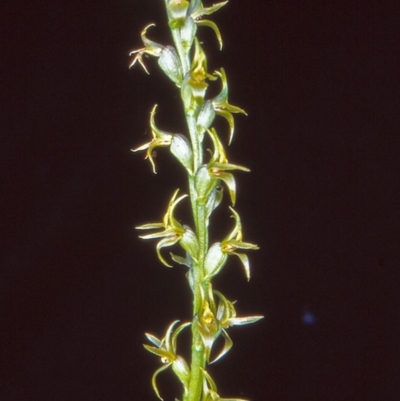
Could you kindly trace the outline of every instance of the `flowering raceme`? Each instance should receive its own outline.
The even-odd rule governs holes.
[[[148,30],[155,27],[154,23],[147,25],[141,32],[142,47],[129,53],[133,58],[130,67],[140,64],[145,72],[150,74],[143,60],[148,56],[157,58],[159,67],[173,83],[173,87],[181,98],[187,131],[182,133],[165,132],[156,125],[157,103],[150,111],[151,140],[131,150],[135,152],[145,151],[145,158],[150,160],[152,171],[156,173],[154,149],[163,148],[174,156],[187,173],[187,189],[185,194],[179,195],[179,189],[175,190],[161,222],[143,224],[135,228],[151,232],[139,236],[145,240],[157,240],[155,248],[158,259],[164,265],[170,268],[177,264],[184,266],[192,297],[192,315],[190,321],[178,325],[179,320],[173,321],[169,326],[164,337],[160,339],[151,334],[145,334],[151,345],[144,344],[146,350],[161,358],[162,365],[153,374],[152,385],[157,397],[162,400],[161,393],[156,382],[159,373],[171,367],[182,386],[182,401],[245,401],[235,398],[221,398],[217,391],[217,387],[206,366],[223,358],[234,344],[227,330],[232,326],[245,325],[259,321],[263,316],[236,317],[235,302],[229,301],[219,290],[215,289],[213,280],[230,260],[229,256],[237,256],[244,268],[246,279],[250,281],[250,263],[246,251],[259,249],[257,245],[243,241],[242,221],[236,208],[237,194],[236,172],[250,172],[247,167],[229,163],[224,143],[231,144],[235,130],[234,114],[247,114],[243,109],[228,102],[228,77],[223,67],[209,72],[206,54],[202,43],[197,36],[197,28],[205,26],[213,29],[221,50],[223,39],[216,23],[203,17],[213,14],[229,2],[224,1],[205,7],[201,0],[164,0],[167,12],[168,24],[173,40],[173,45],[162,45],[148,38]],[[227,189],[234,225],[230,233],[222,240],[209,244],[210,230],[213,213],[223,202],[224,187]],[[178,352],[178,341],[183,330],[190,327],[192,345],[190,352]],[[225,141],[221,139],[214,125],[215,116],[221,116],[227,121],[229,129]],[[183,222],[175,216],[176,206],[188,204],[191,208],[192,222]],[[209,86],[218,86],[220,81],[220,92],[214,97],[208,96]],[[222,349],[217,353],[213,348],[221,336],[223,340]],[[174,250],[167,259],[163,249],[168,247]],[[175,248],[180,248],[180,254],[175,254]],[[180,296],[174,287],[174,297]],[[150,32],[155,35],[158,31],[154,29]]]

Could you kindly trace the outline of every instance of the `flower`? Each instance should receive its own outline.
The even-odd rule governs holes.
[[[190,322],[180,324],[173,332],[174,326],[180,321],[176,319],[169,327],[164,338],[160,340],[151,334],[147,333],[145,334],[147,338],[154,346],[144,344],[144,347],[150,352],[160,357],[161,357],[161,362],[165,365],[157,369],[152,378],[152,385],[155,392],[159,399],[163,400],[160,395],[157,387],[156,380],[159,373],[165,370],[171,365],[175,374],[176,374],[183,385],[186,393],[188,391],[190,375],[190,370],[188,365],[184,359],[176,353],[176,347],[177,337],[183,329],[191,324]]]
[[[186,75],[182,83],[181,94],[185,107],[185,111],[191,113],[195,110],[203,105],[206,91],[208,86],[207,79],[212,80],[218,79],[214,75],[207,73],[207,61],[206,56],[196,37],[195,42],[195,46],[193,58],[190,70]]]
[[[225,118],[228,122],[230,127],[230,131],[229,144],[231,143],[233,137],[234,131],[234,119],[231,113],[241,113],[247,115],[247,113],[242,109],[236,106],[230,105],[228,102],[228,88],[226,75],[225,71],[222,67],[220,71],[216,71],[213,73],[221,79],[222,83],[222,87],[221,91],[219,95],[212,99],[212,104],[214,108],[216,114],[221,116]]]
[[[146,155],[145,159],[149,158],[153,168],[153,172],[156,173],[154,160],[153,157],[153,150],[157,147],[165,147],[170,146],[170,151],[180,162],[187,170],[192,175],[193,154],[190,143],[186,137],[180,134],[172,134],[161,130],[156,127],[154,120],[157,104],[156,104],[151,111],[150,124],[152,130],[153,138],[151,141],[132,150],[134,152],[147,149]]]
[[[165,46],[150,40],[146,37],[146,33],[149,27],[155,26],[155,24],[153,23],[148,25],[142,30],[141,35],[142,40],[145,47],[133,51],[129,53],[130,56],[136,53],[136,55],[130,65],[129,68],[133,67],[136,63],[138,61],[148,75],[149,73],[144,63],[143,58],[144,55],[150,55],[158,58],[158,63],[160,67],[169,78],[180,88],[183,79],[182,66],[178,55],[174,47],[170,46]]]
[[[228,188],[232,204],[235,205],[236,199],[236,183],[233,174],[228,171],[239,170],[247,172],[250,171],[247,167],[229,163],[228,162],[224,148],[214,128],[210,130],[207,130],[214,144],[214,153],[209,163],[200,168],[196,176],[196,189],[200,200],[205,201],[211,192],[218,183],[219,180],[222,180]]]
[[[245,269],[246,276],[248,281],[250,280],[250,270],[249,261],[247,255],[243,253],[236,252],[235,253],[236,249],[255,250],[260,249],[257,245],[245,242],[242,241],[242,227],[240,218],[237,212],[231,207],[230,208],[233,213],[233,218],[235,219],[236,223],[234,228],[230,235],[221,243],[221,248],[222,252],[228,255],[234,255],[238,256],[242,263]]]
[[[135,64],[138,61],[148,75],[149,73],[143,61],[143,55],[147,54],[152,56],[159,57],[164,47],[161,45],[148,39],[145,35],[148,29],[149,28],[155,26],[155,24],[151,23],[144,28],[141,33],[141,37],[144,45],[146,46],[143,48],[131,51],[129,55],[137,54],[128,68],[132,68]]]
[[[230,208],[233,213],[233,217],[235,220],[235,226],[232,232],[221,242],[214,243],[209,249],[206,256],[204,265],[205,267],[205,279],[210,279],[220,272],[227,260],[228,256],[233,255],[237,255],[243,264],[247,280],[250,281],[250,267],[247,255],[243,253],[236,252],[237,249],[254,250],[260,249],[257,245],[245,242],[242,241],[242,229],[240,217],[236,211],[231,206]]]
[[[173,213],[176,206],[181,200],[187,197],[187,194],[183,195],[176,199],[179,190],[176,190],[173,195],[169,203],[167,211],[163,219],[163,222],[157,223],[149,223],[135,228],[142,230],[153,229],[163,229],[163,231],[158,232],[141,236],[142,239],[150,239],[161,238],[156,247],[156,251],[159,259],[166,267],[173,267],[165,261],[160,252],[163,247],[171,246],[179,242],[183,249],[190,254],[190,256],[196,261],[199,246],[197,238],[193,231],[187,226],[184,227],[174,218]]]
[[[208,300],[205,299],[203,290],[201,290],[203,300],[202,303],[202,307],[196,322],[205,347],[207,362],[213,363],[225,355],[231,348],[233,343],[226,330],[228,328],[235,325],[243,325],[253,323],[263,318],[263,316],[236,317],[236,311],[234,307],[234,302],[229,301],[219,291],[211,291],[211,286],[209,286]],[[212,345],[219,336],[219,334],[223,336],[225,341],[223,349],[215,359],[211,362],[209,361]],[[214,299],[214,293],[219,299],[218,306]]]
[[[153,108],[150,115],[150,124],[152,131],[153,139],[149,142],[136,148],[131,151],[135,152],[147,149],[146,155],[145,159],[149,158],[153,168],[153,172],[156,173],[155,165],[153,157],[153,152],[154,148],[159,147],[166,147],[171,145],[173,137],[173,135],[157,128],[154,121],[155,111],[156,113],[157,103]]]

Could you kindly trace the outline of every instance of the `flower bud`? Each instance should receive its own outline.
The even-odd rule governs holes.
[[[172,141],[170,147],[171,152],[180,162],[188,171],[191,175],[192,172],[193,160],[193,153],[188,139],[184,135],[176,134],[172,136]]]
[[[182,70],[180,60],[174,47],[170,46],[165,46],[161,52],[158,61],[159,66],[170,79],[179,87],[181,86],[183,78]]]

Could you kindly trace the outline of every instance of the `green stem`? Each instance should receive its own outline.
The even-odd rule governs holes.
[[[208,246],[208,233],[206,225],[205,212],[205,206],[203,205],[197,204],[196,232],[199,239],[200,247],[198,262],[193,265],[193,291],[194,295],[193,300],[192,344],[191,367],[190,381],[188,394],[185,401],[200,401],[202,393],[202,388],[203,376],[202,371],[205,367],[206,360],[205,355],[205,348],[197,326],[196,319],[201,309],[202,304],[201,287],[203,283],[204,271],[204,261]]]
[[[193,309],[192,332],[191,362],[190,373],[189,388],[187,393],[184,397],[184,401],[200,401],[202,396],[203,374],[201,370],[205,368],[206,362],[205,347],[196,323],[197,317],[200,312],[202,305],[201,287],[203,283],[204,273],[204,263],[208,247],[208,234],[206,218],[206,209],[205,204],[200,204],[197,200],[197,194],[195,186],[195,179],[196,173],[203,163],[203,154],[202,145],[197,130],[197,121],[198,107],[185,112],[185,115],[192,147],[193,155],[193,175],[189,177],[189,191],[196,234],[199,241],[200,247],[197,261],[193,261]],[[185,50],[181,41],[179,29],[171,29],[172,34],[176,49],[180,59],[184,77],[190,71],[190,62],[189,55]],[[167,6],[167,0],[165,2]]]
[[[197,261],[192,265],[193,273],[193,310],[192,333],[191,370],[189,389],[187,397],[184,401],[200,401],[202,393],[202,386],[203,376],[202,371],[205,367],[205,348],[196,324],[196,319],[201,309],[202,303],[201,290],[204,274],[204,263],[206,254],[208,247],[208,233],[206,219],[206,212],[204,204],[199,204],[197,200],[197,193],[194,184],[194,177],[189,177],[189,181],[190,195],[196,232],[200,247]],[[198,139],[196,126],[194,116],[188,114],[186,117],[192,142],[194,158],[194,171],[196,172],[201,165],[202,161],[202,156],[201,145]]]

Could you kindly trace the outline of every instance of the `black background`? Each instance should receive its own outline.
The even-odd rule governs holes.
[[[237,173],[238,195],[237,209],[243,218],[245,240],[258,243],[262,249],[251,253],[252,280],[247,284],[239,261],[232,259],[215,283],[230,299],[237,299],[239,315],[264,314],[266,318],[255,325],[229,329],[235,346],[223,360],[210,368],[221,395],[255,400],[296,401],[398,400],[400,396],[399,309],[397,297],[399,281],[399,162],[400,140],[398,74],[399,7],[365,2],[282,1],[274,2],[233,0],[210,18],[218,23],[225,41],[221,53],[210,28],[198,28],[209,58],[209,70],[224,67],[228,76],[231,103],[244,108],[250,115],[236,117],[236,133],[228,154],[229,161],[250,167],[251,174]],[[162,337],[171,321],[190,317],[190,295],[182,267],[168,269],[158,263],[152,243],[139,240],[133,226],[161,219],[173,190],[186,187],[184,174],[164,149],[157,152],[158,175],[152,174],[149,162],[129,150],[149,140],[149,111],[158,102],[157,124],[166,131],[183,132],[179,95],[173,84],[158,71],[156,60],[148,60],[149,77],[139,66],[129,71],[129,51],[141,47],[140,32],[150,21],[157,24],[147,36],[164,44],[171,43],[162,0],[70,1],[10,2],[2,12],[2,91],[1,155],[0,400],[64,401],[156,400],[149,381],[160,361],[143,349],[144,331]],[[160,387],[166,401],[181,395],[172,373],[160,374]],[[233,226],[225,205],[216,214],[215,239],[226,234]],[[227,135],[227,123],[218,117],[221,136]]]

